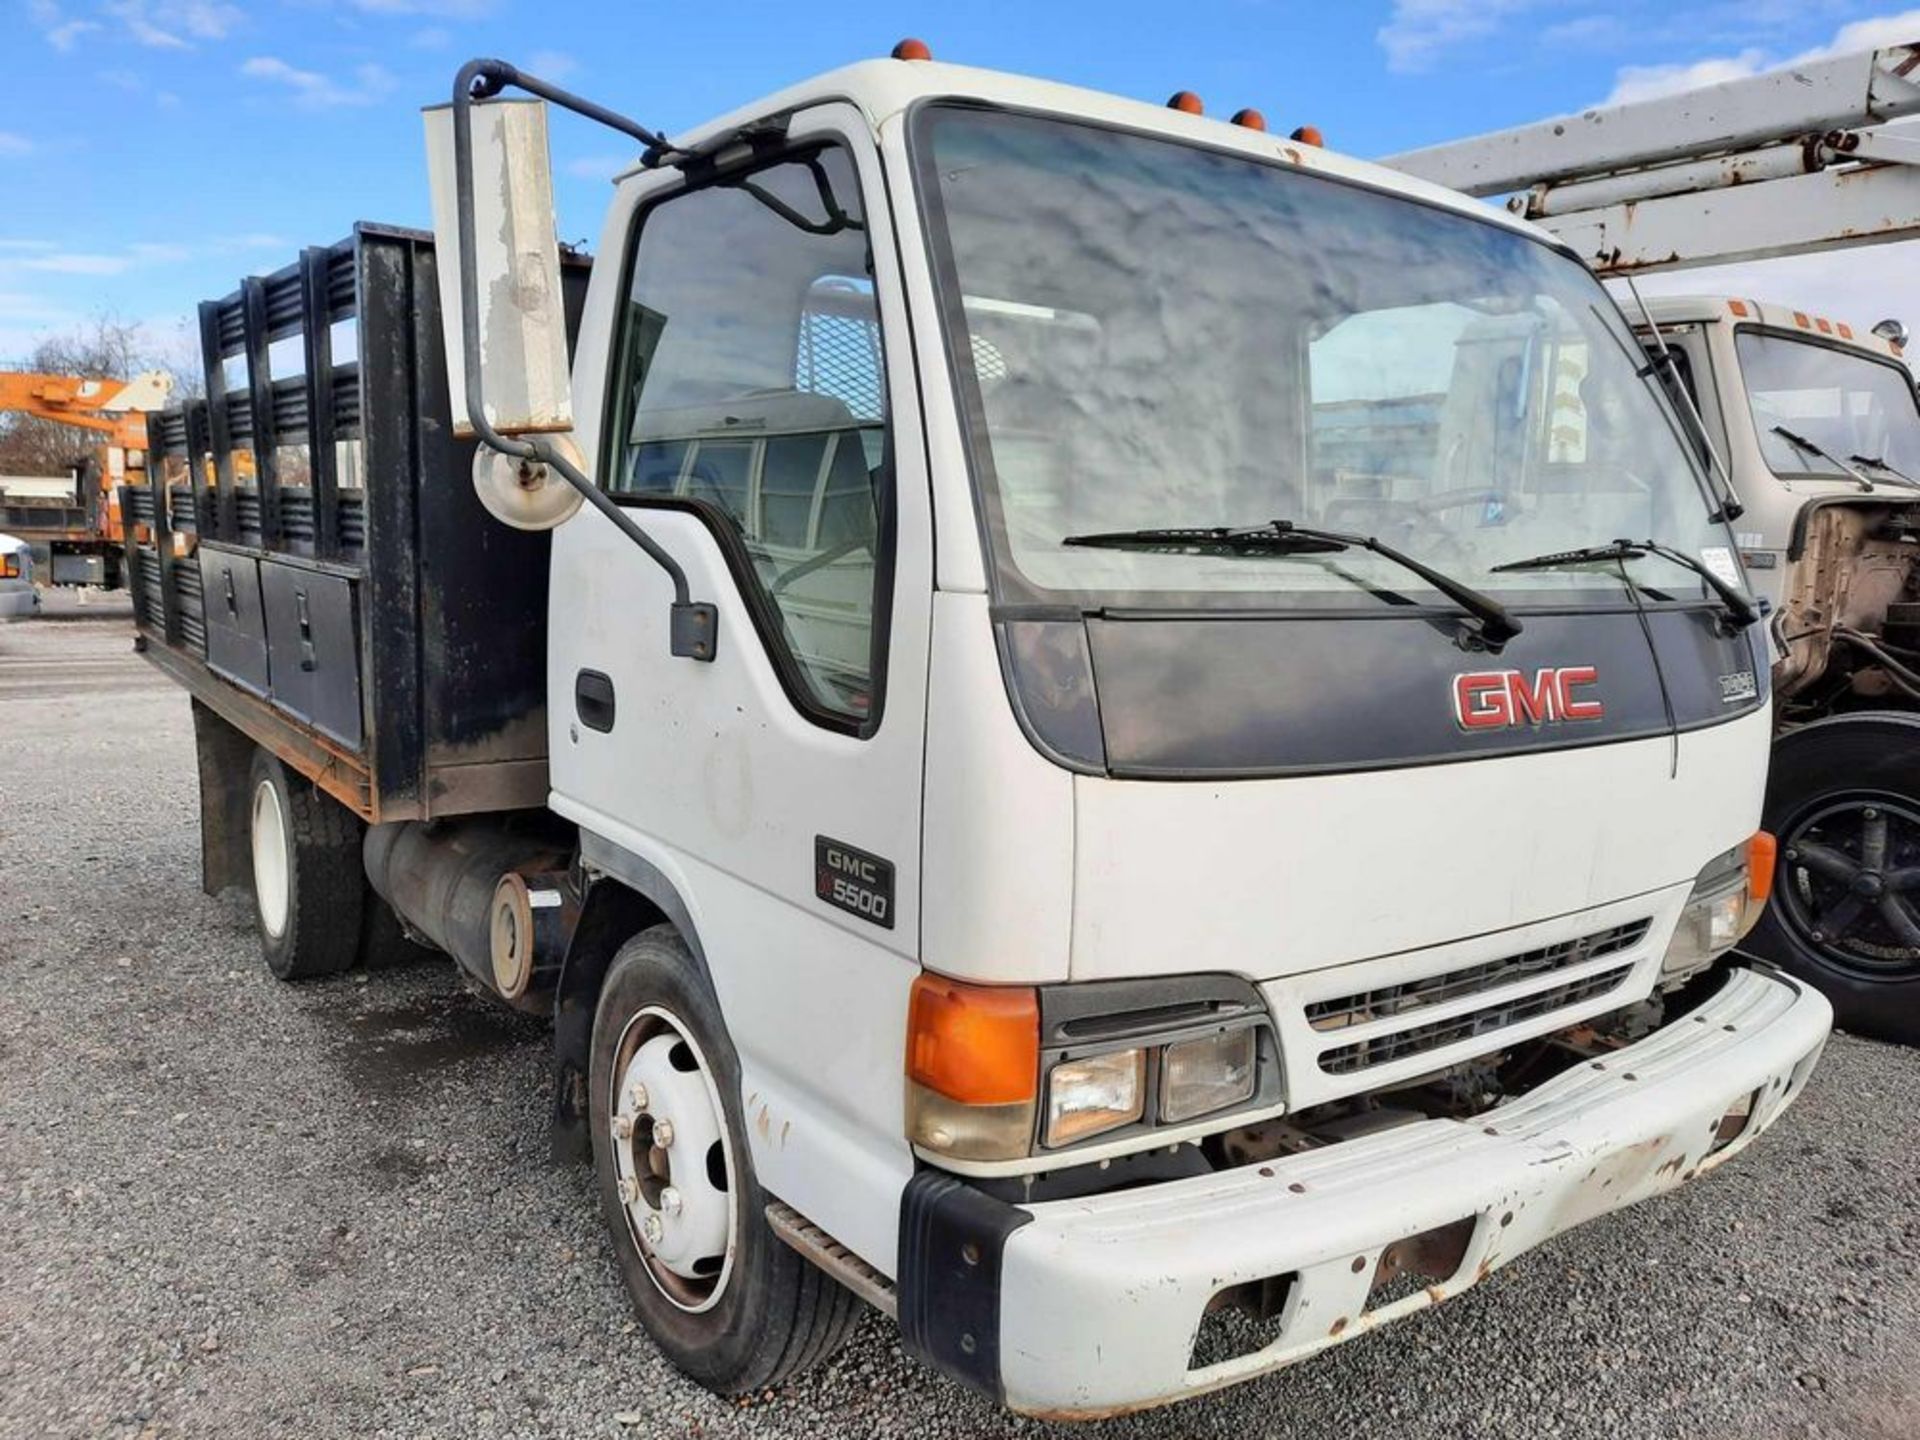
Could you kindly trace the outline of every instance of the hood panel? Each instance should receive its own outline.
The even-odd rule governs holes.
[[[1181,779],[1295,774],[1412,765],[1636,739],[1669,733],[1668,700],[1680,729],[1718,722],[1762,703],[1766,666],[1755,664],[1746,634],[1721,635],[1713,612],[1653,609],[1643,618],[1630,610],[1525,615],[1525,630],[1498,654],[1465,650],[1453,640],[1457,619],[1406,615],[1088,619],[1087,634],[1108,767],[1113,776]],[[1575,712],[1560,716],[1540,677],[1555,673],[1577,680],[1563,694]],[[1722,698],[1722,675],[1745,677],[1732,701]],[[1462,720],[1463,701],[1483,724]]]
[[[1078,980],[1216,969],[1267,979],[1444,943],[1577,912],[1692,880],[1707,860],[1745,840],[1758,827],[1771,727],[1764,709],[1682,735],[1480,760],[1338,775],[1178,784],[1076,776],[1071,978]]]

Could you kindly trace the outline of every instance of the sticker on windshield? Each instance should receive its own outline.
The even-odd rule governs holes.
[[[1739,587],[1742,583],[1741,574],[1731,551],[1725,547],[1712,546],[1702,548],[1699,553],[1701,561],[1714,576],[1730,586]]]

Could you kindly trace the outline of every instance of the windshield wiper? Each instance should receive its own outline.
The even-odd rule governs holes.
[[[1852,462],[1891,476],[1897,481],[1916,488],[1920,488],[1920,482],[1888,463],[1884,457],[1873,457],[1860,454],[1853,454],[1848,457]]]
[[[1759,610],[1748,596],[1713,572],[1706,564],[1688,553],[1652,540],[1635,541],[1618,539],[1608,544],[1543,554],[1490,567],[1492,573],[1550,569],[1576,565],[1623,561],[1653,554],[1678,564],[1699,576],[1723,604],[1731,620],[1738,626],[1747,627],[1759,620]]]
[[[1773,425],[1772,431],[1803,452],[1825,459],[1845,475],[1855,480],[1864,492],[1871,492],[1876,488],[1871,481],[1854,466],[1836,456],[1824,447],[1807,437],[1782,425]]]
[[[1067,536],[1060,543],[1071,546],[1177,553],[1239,556],[1326,554],[1355,548],[1369,551],[1413,573],[1479,621],[1481,639],[1498,646],[1522,632],[1522,624],[1494,599],[1373,537],[1317,529],[1278,519],[1259,526],[1146,529]]]

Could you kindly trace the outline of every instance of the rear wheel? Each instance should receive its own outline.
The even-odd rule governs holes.
[[[614,959],[596,1007],[589,1086],[593,1148],[602,1206],[628,1289],[644,1327],[674,1363],[702,1385],[724,1394],[770,1386],[833,1353],[852,1330],[860,1304],[853,1295],[776,1238],[765,1220],[766,1197],[754,1175],[741,1116],[739,1067],[716,1000],[683,942],[670,927],[658,927],[630,940]]]
[[[1789,732],[1774,745],[1765,824],[1777,837],[1779,858],[1772,901],[1745,948],[1816,985],[1833,1002],[1838,1022],[1847,1030],[1909,1044],[1920,1044],[1920,717],[1886,713],[1835,717]]]
[[[359,950],[365,884],[360,856],[361,828],[355,816],[265,751],[255,751],[249,782],[249,841],[257,926],[267,967],[278,979],[296,980],[340,973],[351,967]]]

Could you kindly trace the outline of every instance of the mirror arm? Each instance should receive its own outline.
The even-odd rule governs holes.
[[[522,73],[500,60],[476,59],[461,68],[452,93],[462,341],[466,407],[475,435],[487,448],[551,468],[668,574],[675,592],[670,621],[670,649],[674,656],[711,662],[716,652],[718,612],[713,603],[691,601],[687,577],[679,562],[556,448],[540,437],[509,437],[496,430],[485,414],[481,373],[481,343],[475,258],[477,251],[470,110],[473,100],[491,98],[511,84],[641,140],[651,156],[677,153],[662,137],[610,111]]]

